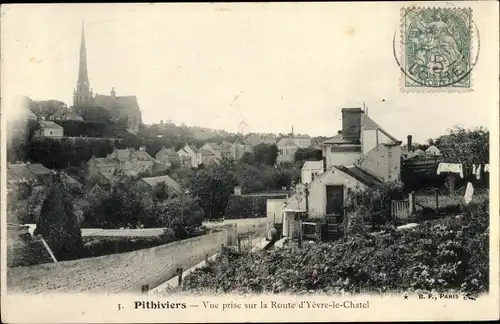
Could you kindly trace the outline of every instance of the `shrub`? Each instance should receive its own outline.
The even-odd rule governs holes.
[[[47,196],[42,205],[40,218],[37,223],[37,227],[34,234],[40,234],[45,239],[55,255],[57,260],[65,260],[79,257],[83,245],[82,241],[81,230],[70,199],[68,195],[64,190],[64,187],[59,177],[55,176],[53,182],[49,188]]]

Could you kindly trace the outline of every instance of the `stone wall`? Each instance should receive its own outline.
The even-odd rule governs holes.
[[[156,247],[124,253],[77,260],[8,269],[7,278],[7,288],[12,292],[38,293],[51,292],[96,292],[103,293],[140,292],[143,285],[149,285],[150,290],[175,276],[177,267],[189,268],[204,260],[206,254],[210,256],[216,253],[221,249],[221,245],[236,245],[236,224],[206,235],[179,241]]]

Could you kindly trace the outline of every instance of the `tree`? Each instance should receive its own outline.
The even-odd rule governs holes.
[[[295,161],[320,161],[322,158],[322,151],[318,149],[312,148],[300,148],[296,151],[295,156]]]
[[[198,171],[192,180],[190,187],[191,187],[191,191],[199,200],[207,218],[218,218],[223,216],[230,196],[233,191],[234,187],[237,183],[237,179],[235,173],[235,166],[233,162],[228,160],[222,159],[219,164],[211,165],[207,166],[203,169]]]
[[[59,176],[55,174],[53,182],[49,188],[48,194],[42,205],[41,214],[37,223],[37,227],[35,231],[35,235],[39,234],[44,238],[54,254],[57,260],[66,260],[78,258],[80,256],[83,246],[83,242],[80,228],[70,199]]]
[[[81,116],[85,121],[95,121],[99,122],[110,121],[112,120],[112,116],[110,112],[107,110],[101,107],[97,106],[87,106],[85,107],[80,107],[75,109],[75,112]]]
[[[178,239],[184,239],[191,236],[202,224],[204,218],[204,214],[197,200],[187,194],[182,193],[157,204],[156,210],[158,217],[161,221],[162,225],[173,230],[174,236]]]
[[[63,102],[56,100],[36,101],[28,100],[28,108],[36,115],[46,120],[57,112],[62,111],[68,110],[67,105]]]
[[[489,162],[489,131],[481,127],[467,130],[461,127],[455,126],[453,129],[449,130],[449,133],[436,139],[435,144],[438,147],[446,162],[455,163],[462,163],[467,168],[471,169],[473,164],[484,164]]]
[[[254,157],[254,161],[257,163],[271,165],[275,165],[276,163],[277,158],[278,154],[278,150],[277,146],[273,144],[271,145],[262,143],[256,146],[255,146],[253,155]]]

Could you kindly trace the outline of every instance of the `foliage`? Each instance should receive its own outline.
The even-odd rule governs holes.
[[[489,159],[489,131],[481,127],[467,130],[461,127],[455,126],[455,128],[449,131],[449,134],[441,136],[435,140],[435,144],[440,150],[445,159],[445,162],[454,163],[463,163],[466,168],[471,168],[473,164],[481,164],[488,163]]]
[[[56,100],[34,101],[28,98],[27,99],[28,107],[34,114],[43,119],[47,120],[54,114],[59,111],[69,110],[68,109],[67,105],[63,102]]]
[[[405,197],[403,188],[400,184],[392,183],[385,183],[363,190],[348,190],[348,195],[345,206],[346,212],[355,214],[360,213],[364,215],[364,219],[369,225],[377,227],[391,222],[391,200],[400,200]]]
[[[271,145],[262,143],[254,147],[253,156],[253,162],[256,163],[270,165],[275,165],[276,163],[277,158],[278,154],[278,150],[277,146],[273,144]]]
[[[428,292],[435,291],[439,292],[460,291],[464,293],[481,293],[487,291],[489,282],[488,239],[488,201],[484,201],[470,206],[464,219],[451,218],[443,219],[438,222],[427,222],[418,227],[405,230],[398,230],[388,227],[385,233],[374,235],[363,235],[349,236],[332,243],[307,244],[302,249],[295,246],[256,252],[238,252],[225,248],[215,261],[204,267],[196,270],[185,277],[181,290],[208,293],[316,293],[320,292],[328,294],[349,293]]]
[[[309,147],[307,148],[299,148],[295,153],[295,161],[320,161],[322,158],[322,150],[317,149]]]
[[[42,204],[45,199],[47,192],[46,188],[41,186],[34,187],[26,186],[25,190],[14,189],[9,195],[7,200],[8,202],[8,222],[18,224],[36,224],[38,220]]]
[[[207,166],[196,173],[190,184],[190,190],[193,195],[198,198],[204,211],[205,215],[209,219],[214,219],[221,218],[224,214],[227,203],[232,192],[237,183],[237,179],[235,173],[235,165],[232,161],[223,159],[220,163]]]
[[[67,260],[79,255],[82,248],[82,238],[78,220],[74,212],[70,197],[65,190],[64,186],[60,179],[56,176],[53,182],[49,188],[47,196],[42,205],[40,217],[37,223],[37,227],[34,234],[36,235],[40,234],[45,239],[55,255],[57,260]]]
[[[84,107],[77,107],[75,108],[75,112],[82,117],[84,121],[91,121],[100,122],[109,121],[113,118],[112,117],[109,111],[101,107],[95,106],[88,106]]]

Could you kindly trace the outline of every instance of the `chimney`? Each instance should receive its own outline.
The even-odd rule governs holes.
[[[360,141],[361,125],[361,116],[364,111],[360,108],[342,108],[342,134],[344,139],[356,141]]]
[[[409,152],[413,152],[412,141],[412,135],[408,135],[407,138],[407,151]]]
[[[235,186],[234,189],[234,195],[236,196],[240,196],[241,194],[241,187],[239,186]]]

